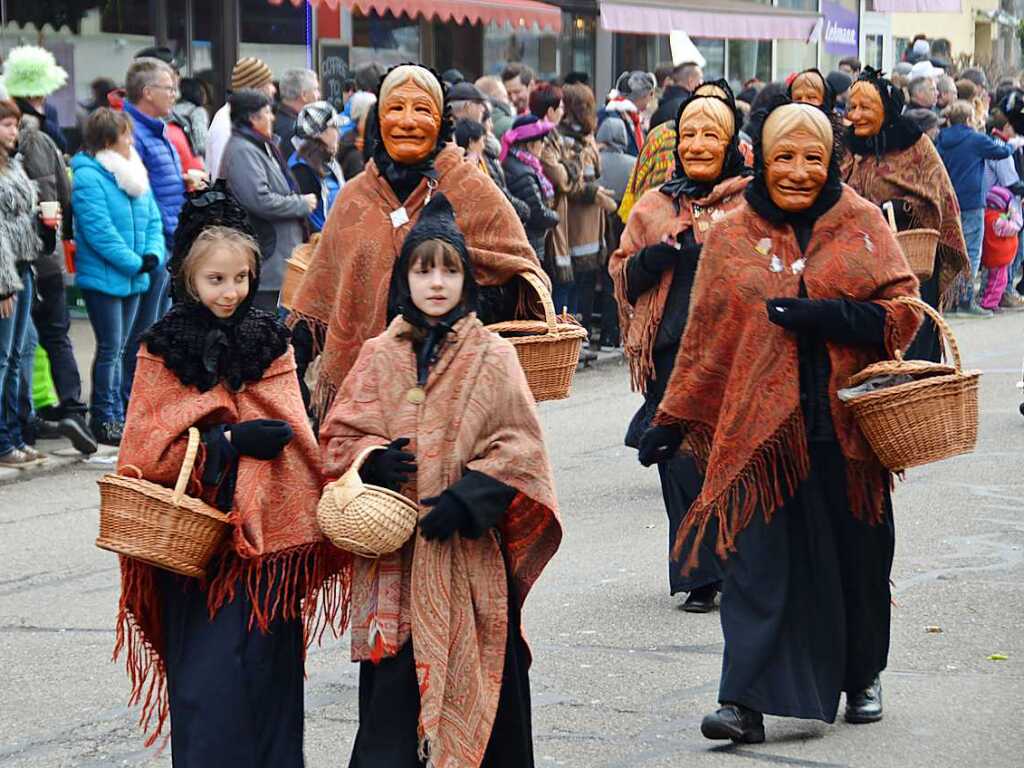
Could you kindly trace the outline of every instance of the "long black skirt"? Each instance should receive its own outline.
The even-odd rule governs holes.
[[[412,639],[394,657],[384,659],[378,664],[361,661],[359,680],[359,725],[348,768],[423,768],[418,756],[418,726],[420,703]],[[496,716],[481,768],[534,768],[530,691],[528,674],[529,652],[521,636],[518,602],[509,579],[509,620],[502,680]]]
[[[841,691],[855,692],[867,687],[887,663],[890,631],[890,577],[895,537],[891,504],[886,490],[884,521],[874,526],[854,518],[847,498],[845,462],[837,443],[811,443],[811,473],[792,499],[776,511],[770,525],[759,515],[737,538],[737,550],[726,563],[720,614],[725,644],[719,699],[721,703],[736,703],[766,714],[834,721]]]
[[[300,768],[304,765],[303,754],[304,683],[302,626],[300,621],[276,619],[265,635],[257,628],[249,629],[252,606],[243,584],[237,586],[235,599],[221,607],[211,621],[208,613],[206,592],[198,587],[198,581],[158,571],[165,632],[165,658],[170,709],[172,763],[175,768]]]

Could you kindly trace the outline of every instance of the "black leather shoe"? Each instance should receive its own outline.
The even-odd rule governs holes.
[[[854,724],[865,724],[880,721],[883,716],[882,687],[878,676],[865,690],[854,693],[847,693],[847,703],[845,713],[846,722]]]
[[[737,704],[726,704],[714,713],[704,717],[701,724],[701,732],[705,738],[715,740],[731,740],[735,742],[750,744],[761,743],[765,741],[765,734],[762,714]]]
[[[57,426],[59,433],[70,441],[75,449],[83,454],[91,454],[97,452],[97,442],[80,415],[69,415],[59,421]]]
[[[681,606],[681,610],[691,613],[708,613],[714,610],[715,604],[715,598],[718,591],[717,586],[712,584],[691,591],[685,601]]]

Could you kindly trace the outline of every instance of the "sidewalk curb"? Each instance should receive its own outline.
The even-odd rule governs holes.
[[[22,467],[0,467],[0,486],[8,485],[51,474],[77,464],[82,464],[97,470],[102,465],[89,463],[88,460],[93,457],[108,457],[117,455],[117,447],[100,445],[96,453],[88,456],[79,453],[61,440],[39,440],[36,449],[45,454],[44,460]],[[112,472],[116,464],[112,462],[109,467]]]

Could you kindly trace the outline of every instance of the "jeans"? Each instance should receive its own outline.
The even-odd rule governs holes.
[[[18,270],[24,287],[16,296],[14,309],[11,317],[0,319],[0,457],[15,449],[24,447],[19,418],[19,401],[21,385],[21,356],[30,320],[31,300],[33,293],[33,276],[29,264],[22,264]]]
[[[38,336],[38,343],[45,350],[50,364],[51,374],[60,404],[46,416],[54,421],[73,413],[82,414],[86,409],[81,399],[81,381],[71,342],[69,337],[70,321],[67,307],[63,273],[57,273],[37,279],[36,291],[37,299],[32,308],[32,317]]]
[[[965,308],[971,305],[975,299],[975,288],[974,283],[977,276],[980,264],[984,230],[984,209],[974,209],[961,212],[961,220],[971,269],[971,273],[969,281],[962,291],[960,299],[960,305]]]
[[[96,341],[96,351],[92,369],[92,391],[90,407],[92,421],[99,423],[123,422],[127,403],[122,384],[125,347],[140,304],[140,295],[117,297],[90,290],[81,290]]]
[[[121,385],[121,401],[126,408],[129,400],[139,345],[142,335],[159,319],[164,315],[169,307],[167,298],[168,272],[161,266],[157,266],[150,274],[150,285],[146,293],[139,298],[137,312],[128,332],[127,343],[123,348],[122,373],[120,377]]]
[[[20,372],[21,379],[20,384],[18,411],[21,434],[24,441],[28,443],[32,443],[33,420],[35,413],[34,401],[35,355],[39,340],[34,324],[30,316],[22,346]]]
[[[554,283],[552,290],[552,300],[556,314],[561,314],[564,308],[571,315],[577,313],[577,288],[576,283]]]

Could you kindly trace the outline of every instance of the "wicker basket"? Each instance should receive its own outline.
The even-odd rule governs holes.
[[[418,519],[418,508],[402,495],[383,487],[364,483],[359,475],[359,469],[372,451],[377,450],[382,446],[371,446],[360,453],[345,474],[325,488],[317,508],[317,519],[321,531],[336,547],[364,557],[375,558],[394,552],[401,548],[413,533]]]
[[[933,229],[913,229],[895,233],[896,237],[913,272],[922,281],[928,280],[933,274],[936,250],[940,232]]]
[[[228,516],[198,499],[185,495],[199,446],[199,431],[190,427],[186,452],[174,490],[143,479],[119,474],[107,474],[98,481],[101,498],[99,535],[95,544],[100,548],[146,562],[172,572],[192,577],[204,577],[208,563],[229,531]]]
[[[488,330],[503,336],[514,346],[531,391],[536,401],[563,399],[568,397],[579,359],[582,344],[589,334],[575,319],[567,315],[556,316],[549,292],[543,282],[533,273],[525,272],[520,275],[534,288],[540,298],[545,314],[545,320],[514,320],[487,326]]]
[[[917,361],[904,361],[898,350],[894,361],[884,361],[871,365],[850,379],[849,386],[857,386],[872,377],[889,374],[908,374],[915,377],[914,381],[859,396],[848,402],[862,432],[884,466],[895,472],[972,451],[976,445],[978,425],[978,388],[980,372],[962,370],[960,353],[953,333],[939,313],[919,299],[901,296],[897,301],[917,306],[932,318],[949,345],[954,361],[953,366]]]
[[[302,243],[293,250],[291,257],[285,261],[285,273],[283,277],[279,297],[279,305],[286,309],[292,309],[296,294],[311,261],[320,238],[320,233],[314,233],[308,243]]]

